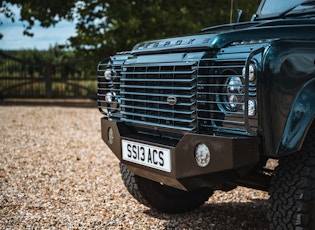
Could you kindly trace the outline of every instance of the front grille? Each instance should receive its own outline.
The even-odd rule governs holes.
[[[125,66],[122,68],[121,87],[121,112],[123,121],[168,128],[191,131],[197,129],[197,117],[196,106],[197,84],[196,80],[197,72],[197,62],[183,63],[156,65],[152,64],[148,65],[141,65]],[[167,101],[173,99],[172,103]]]
[[[256,104],[256,114],[258,109],[256,81],[249,82],[248,75],[246,81],[242,73],[243,68],[251,63],[259,65],[263,48],[250,53],[239,53],[231,55],[223,53],[214,57],[197,59],[189,59],[184,62],[152,63],[138,63],[134,62],[127,64],[116,62],[112,66],[118,74],[113,81],[107,81],[103,78],[105,66],[99,65],[99,84],[98,101],[100,110],[110,118],[115,118],[130,124],[144,127],[154,130],[160,128],[170,131],[193,131],[206,134],[215,133],[225,133],[251,135],[256,135],[258,124],[258,114],[248,116],[248,102],[253,100]],[[236,102],[237,109],[233,110],[228,108],[228,97],[231,93],[227,92],[228,83],[230,78],[241,79],[240,90],[233,94],[243,99]],[[106,100],[106,96],[108,92],[116,93],[113,101]]]

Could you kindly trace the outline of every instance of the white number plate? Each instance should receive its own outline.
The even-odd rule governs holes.
[[[122,158],[127,161],[142,165],[156,169],[168,172],[171,172],[171,159],[170,150],[168,149],[158,147],[144,144],[125,140],[122,140]]]

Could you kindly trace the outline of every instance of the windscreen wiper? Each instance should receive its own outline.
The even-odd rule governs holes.
[[[290,8],[281,13],[280,13],[278,17],[280,17],[280,18],[285,16],[293,10],[299,6],[304,6],[313,5],[315,4],[315,0],[307,0],[303,2],[293,6],[293,7]]]

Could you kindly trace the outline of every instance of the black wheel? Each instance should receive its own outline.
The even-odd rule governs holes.
[[[201,205],[213,194],[212,190],[208,189],[202,189],[194,191],[189,192],[170,187],[147,179],[136,175],[131,172],[124,164],[120,163],[120,168],[123,180],[125,185],[132,196],[141,203],[158,211],[168,213],[180,213],[192,210],[199,207]]]
[[[315,131],[314,127],[307,137],[304,145],[301,151],[299,152],[279,160],[279,164],[276,169],[271,182],[271,186],[269,191],[270,197],[270,205],[271,209],[269,215],[270,229],[315,229]]]

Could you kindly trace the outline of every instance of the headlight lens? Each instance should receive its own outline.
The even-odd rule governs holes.
[[[228,109],[233,111],[237,111],[241,105],[244,99],[242,94],[243,92],[243,84],[241,78],[236,76],[232,76],[227,79],[226,88],[227,97],[226,95],[227,107]]]

